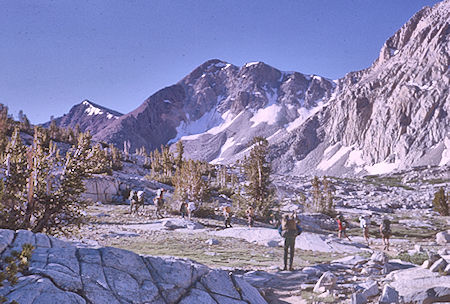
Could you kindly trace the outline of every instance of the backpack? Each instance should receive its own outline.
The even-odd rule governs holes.
[[[144,201],[144,191],[138,191],[137,194],[137,198],[138,202],[143,203]]]
[[[129,196],[129,200],[131,201],[135,199],[135,191],[133,190],[131,190]]]
[[[390,230],[390,220],[388,219],[384,219],[381,226],[381,230],[387,232],[391,231]]]
[[[296,222],[294,218],[288,218],[287,220],[285,219],[282,220],[281,231],[282,229],[281,236],[284,237],[295,237],[299,234],[298,231]]]
[[[362,228],[366,228],[367,224],[366,218],[362,217],[360,219],[360,227]]]

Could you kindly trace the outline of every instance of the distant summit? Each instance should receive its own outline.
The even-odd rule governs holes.
[[[104,128],[113,121],[119,119],[123,114],[99,105],[92,102],[88,100],[84,100],[83,102],[72,107],[69,113],[55,119],[54,120],[57,125],[62,127],[66,127],[75,128],[77,124],[80,126],[80,130],[84,132],[89,131],[93,134],[97,133],[103,128]],[[45,126],[49,126],[51,122],[48,122],[43,125]]]

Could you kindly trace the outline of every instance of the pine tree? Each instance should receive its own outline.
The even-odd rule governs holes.
[[[434,210],[443,216],[449,216],[450,214],[450,200],[449,195],[445,192],[443,187],[441,187],[435,194],[434,196],[433,203]]]
[[[256,137],[251,141],[252,149],[250,152],[249,157],[244,159],[244,169],[247,182],[246,188],[246,193],[250,199],[250,205],[254,207],[256,211],[264,216],[268,216],[270,214],[270,210],[274,205],[273,194],[274,196],[274,190],[271,186],[270,173],[271,175],[271,166],[267,159],[268,151],[268,141],[264,138],[260,137]]]
[[[202,167],[204,167],[200,161],[189,160],[184,162],[182,167],[178,170],[176,172],[173,178],[173,182],[175,187],[175,195],[182,200],[186,200],[186,199],[199,202],[206,202],[210,200],[210,188],[207,182],[203,177],[203,172]]]
[[[19,129],[15,131],[4,154],[3,165],[4,177],[0,185],[0,227],[11,229],[29,229],[36,232],[58,229],[68,224],[78,223],[82,216],[81,209],[84,205],[80,198],[85,189],[83,181],[88,175],[92,154],[90,146],[90,135],[80,133],[77,145],[68,151],[65,158],[60,157],[55,145],[51,142],[46,144],[47,134],[45,129],[36,127],[34,131],[34,138],[32,146],[27,148],[21,143]]]
[[[183,162],[184,146],[181,140],[176,143],[176,153],[177,155],[175,161],[176,168],[179,169],[182,167]]]

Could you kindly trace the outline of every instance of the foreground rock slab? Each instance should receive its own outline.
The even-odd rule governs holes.
[[[79,248],[72,244],[41,234],[36,234],[23,230],[16,231],[0,230],[0,252],[2,259],[9,255],[12,250],[18,250],[25,242],[36,246],[31,259],[29,269],[30,275],[21,275],[16,286],[7,285],[0,290],[0,296],[4,296],[10,301],[14,300],[22,304],[35,303],[75,303],[79,304],[88,303],[187,303],[247,303],[262,304],[267,303],[257,290],[240,276],[221,270],[214,270],[190,260],[166,257],[141,256],[129,251],[111,247],[97,248]]]

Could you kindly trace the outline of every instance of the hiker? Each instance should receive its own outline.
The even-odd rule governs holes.
[[[188,206],[187,202],[183,201],[182,201],[180,205],[180,213],[181,213],[183,220],[185,217],[188,213]]]
[[[295,240],[297,236],[301,234],[302,229],[297,223],[295,218],[288,216],[290,215],[285,215],[282,220],[280,225],[278,229],[280,235],[285,239],[284,246],[284,266],[283,270],[287,270],[288,251],[289,253],[289,270],[292,271],[293,269],[293,262],[295,250]]]
[[[138,198],[137,191],[131,190],[129,195],[130,205],[130,213],[137,212],[138,207],[137,209]]]
[[[270,218],[269,223],[277,230],[281,223],[280,219],[279,214],[278,212],[273,212],[270,214]]]
[[[369,239],[369,231],[370,219],[371,215],[362,215],[359,217],[360,225],[360,226],[363,230],[363,236],[368,246],[370,244]]]
[[[223,208],[224,224],[225,228],[229,228],[228,227],[232,228],[231,221],[232,214],[231,213],[231,206],[223,206]]]
[[[389,219],[385,217],[382,222],[379,229],[380,229],[380,232],[382,239],[384,247],[384,250],[389,250],[389,239],[391,235],[391,230],[390,225],[391,223]]]
[[[159,189],[158,189],[156,197],[153,199],[154,205],[155,203],[156,209],[155,214],[156,218],[163,218],[163,215],[161,214],[161,210],[163,206],[164,202],[163,196],[165,189],[161,188]]]
[[[337,217],[338,231],[338,238],[346,237],[350,242],[351,240],[348,236],[346,232],[347,226],[348,228],[348,223],[344,218],[342,214],[341,214]]]
[[[195,202],[191,201],[188,204],[187,208],[188,210],[188,219],[191,220],[193,212],[197,209],[196,208]]]
[[[254,223],[254,216],[255,218],[254,208],[251,206],[249,206],[246,211],[246,213],[248,220],[248,225],[249,227],[253,227]]]

